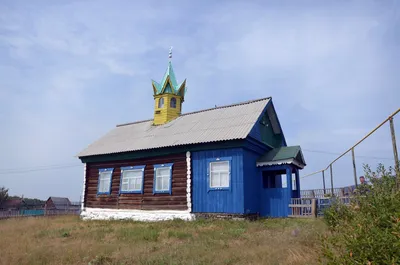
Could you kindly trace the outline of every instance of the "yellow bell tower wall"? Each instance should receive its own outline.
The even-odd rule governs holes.
[[[164,124],[180,116],[181,113],[182,97],[174,94],[164,93],[166,94],[161,94],[154,96],[155,101],[155,105],[154,110],[155,108],[154,117],[154,125],[159,125]],[[164,101],[162,102],[160,104],[160,101]]]

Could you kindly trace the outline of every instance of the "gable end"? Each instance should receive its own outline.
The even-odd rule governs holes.
[[[273,105],[272,100],[270,100],[261,114],[257,121],[254,125],[249,135],[251,137],[255,139],[272,148],[276,148],[282,146],[286,146],[286,141],[275,110]]]

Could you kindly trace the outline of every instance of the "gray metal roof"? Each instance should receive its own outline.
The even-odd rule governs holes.
[[[78,154],[78,157],[117,153],[176,146],[240,139],[245,139],[254,125],[271,98],[261,99],[225,106],[184,114],[173,120],[165,124],[156,126],[152,125],[153,120],[149,120],[119,125],[108,133],[90,145]]]
[[[69,199],[68,198],[60,197],[56,197],[52,196],[48,198],[52,201],[56,209],[63,208],[68,207],[66,206],[70,206],[70,204],[71,204]]]

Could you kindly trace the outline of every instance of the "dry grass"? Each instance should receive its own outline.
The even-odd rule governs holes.
[[[173,221],[157,223],[144,223],[124,221],[82,221],[76,216],[49,218],[31,218],[0,220],[0,264],[54,264],[58,265],[69,264],[89,264],[93,265],[106,264],[283,264],[318,264],[319,244],[318,234],[326,229],[324,225],[320,220],[273,219],[252,222],[248,221],[233,221],[221,220],[217,221],[201,220],[193,222]],[[297,236],[292,235],[294,228],[300,230]]]

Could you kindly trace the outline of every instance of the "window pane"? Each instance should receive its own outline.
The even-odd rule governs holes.
[[[229,169],[229,162],[227,161],[224,161],[220,162],[212,162],[211,165],[211,170],[212,172],[217,171],[228,171]]]
[[[128,188],[130,191],[134,190],[134,178],[129,178],[128,180],[129,186],[128,184]]]
[[[142,169],[137,169],[133,170],[127,170],[123,171],[122,178],[122,183],[121,190],[124,191],[140,191],[142,186],[142,176],[143,172]]]
[[[98,191],[101,192],[109,192],[110,187],[111,173],[112,172],[101,172],[99,178],[99,186]]]
[[[169,177],[170,169],[168,168],[158,168],[156,172],[157,176],[165,176]]]
[[[170,168],[168,167],[164,167],[166,168],[157,168],[156,171],[156,191],[168,191],[170,187]]]
[[[221,182],[220,183],[221,187],[229,187],[229,173],[227,172],[222,172],[224,173],[220,173]]]
[[[176,98],[171,98],[170,105],[171,108],[176,108]]]
[[[220,182],[220,178],[219,173],[211,173],[210,182],[211,187],[218,187]]]
[[[126,184],[123,184],[121,190],[126,191],[128,190],[128,183],[124,183]]]
[[[163,184],[162,187],[163,185],[163,190],[169,190],[169,177],[163,177]]]
[[[158,108],[162,108],[164,105],[164,98],[160,98],[158,104]]]
[[[144,172],[140,169],[136,170],[131,170],[123,171],[123,174],[124,178],[140,177],[142,176],[142,172]]]
[[[135,178],[133,181],[133,189],[136,190],[141,190],[141,186],[142,182],[141,176],[140,178]]]
[[[282,188],[287,188],[287,178],[286,174],[282,174],[281,176],[282,184]]]
[[[217,188],[225,188],[229,187],[229,161],[220,161],[216,162],[211,162],[210,165],[210,187]]]
[[[296,176],[292,174],[292,190],[296,190],[297,189],[296,184]]]
[[[99,190],[100,192],[104,192],[106,187],[105,188],[105,184],[104,180],[101,180],[100,182],[100,186]]]
[[[162,190],[162,182],[160,177],[156,177],[156,190],[158,191]]]

